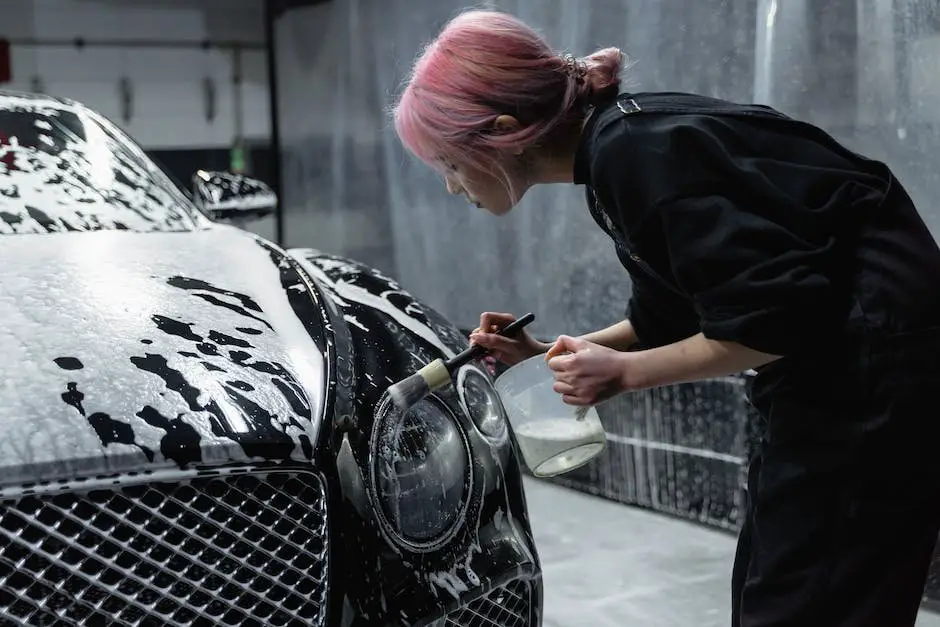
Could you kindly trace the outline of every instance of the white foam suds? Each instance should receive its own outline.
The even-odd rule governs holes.
[[[365,332],[369,332],[369,329],[358,320],[355,316],[348,314],[344,315],[344,320],[356,326]]]
[[[323,386],[325,374],[324,358],[301,320],[297,316],[281,286],[279,270],[271,261],[266,250],[259,246],[244,246],[245,257],[253,255],[255,259],[243,258],[243,263],[239,265],[239,271],[250,276],[249,283],[260,301],[267,318],[285,344],[289,358],[299,382],[307,394],[316,426],[323,406]],[[228,231],[230,237],[235,238],[242,232],[234,227],[218,225],[220,231]],[[315,431],[309,434],[315,438]]]
[[[103,455],[141,455],[139,445],[158,452],[166,430],[151,425],[137,415],[143,405],[150,406],[162,415],[180,419],[198,432],[204,463],[217,459],[248,459],[233,438],[215,433],[211,419],[230,420],[226,428],[233,433],[248,433],[244,410],[234,406],[224,383],[235,379],[250,386],[238,392],[269,414],[295,443],[294,458],[304,459],[300,428],[315,442],[323,405],[325,366],[320,350],[296,315],[281,285],[280,273],[268,253],[250,235],[230,227],[220,227],[186,234],[101,231],[50,236],[6,237],[0,259],[18,271],[0,276],[0,316],[5,321],[0,333],[0,390],[7,413],[4,439],[0,443],[0,466],[46,463],[66,459],[91,459]],[[132,426],[134,445],[113,442],[105,447],[78,409],[62,400],[67,381],[76,383],[86,414],[100,411]],[[271,385],[271,376],[252,367],[262,363],[282,365],[299,385],[295,399],[309,406],[314,421],[300,420],[288,398]],[[166,380],[134,362],[150,355],[180,375],[199,394],[190,401],[177,393],[168,393]],[[250,347],[219,345],[216,353],[197,354],[196,345],[214,332],[249,341]],[[181,322],[191,337],[160,331],[153,318],[158,317]],[[197,286],[184,289],[169,282],[171,276],[204,281],[220,291],[206,292]],[[81,369],[64,372],[54,359],[65,355],[81,361]],[[261,311],[245,308],[238,294],[250,295]],[[213,419],[203,408],[213,402],[223,410]],[[259,334],[242,337],[242,327],[254,327]],[[246,354],[244,358],[229,356],[235,349]],[[206,366],[225,369],[224,377]],[[277,334],[265,330],[269,323]]]
[[[454,351],[447,347],[433,330],[394,305],[387,299],[387,295],[396,294],[400,292],[384,292],[381,297],[359,286],[343,281],[334,281],[319,267],[314,263],[308,260],[305,255],[316,251],[291,249],[290,253],[302,266],[309,273],[334,291],[340,298],[352,301],[379,310],[391,317],[398,324],[437,348],[448,358],[455,356]],[[334,267],[343,267],[341,263],[334,260],[322,260]]]

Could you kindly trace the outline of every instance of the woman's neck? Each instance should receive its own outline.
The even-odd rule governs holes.
[[[574,183],[574,164],[583,129],[590,116],[585,116],[584,120],[579,123],[573,128],[568,129],[550,142],[536,155],[530,171],[531,184]]]

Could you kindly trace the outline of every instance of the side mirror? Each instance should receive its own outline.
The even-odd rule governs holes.
[[[259,180],[235,173],[199,170],[194,174],[192,182],[194,199],[199,207],[215,219],[224,220],[242,220],[257,219],[271,214],[277,207],[278,201],[277,196],[269,186]]]

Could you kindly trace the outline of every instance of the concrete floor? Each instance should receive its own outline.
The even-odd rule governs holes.
[[[545,627],[627,627],[634,624],[649,627],[728,627],[730,623],[730,574],[735,545],[734,536],[528,478],[526,487],[531,519],[543,564],[545,585]],[[922,610],[915,627],[940,627],[940,615]]]

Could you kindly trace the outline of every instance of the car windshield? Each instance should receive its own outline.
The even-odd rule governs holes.
[[[199,214],[190,201],[169,178],[139,147],[103,117],[81,106],[45,99],[4,95],[0,96],[0,234],[44,233],[94,230],[183,231],[196,229]]]

